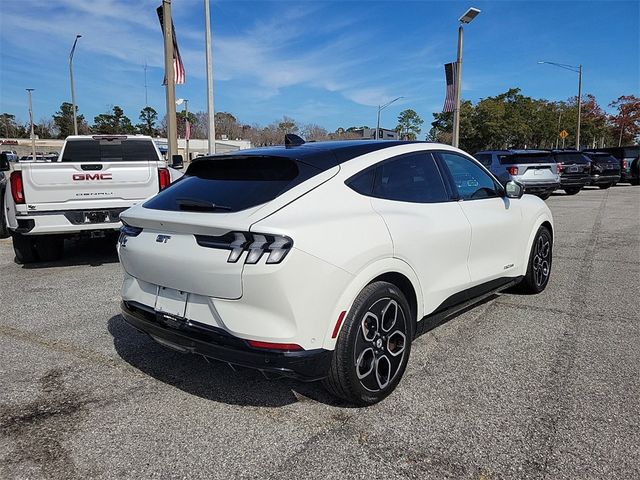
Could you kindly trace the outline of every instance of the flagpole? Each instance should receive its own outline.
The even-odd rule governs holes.
[[[173,161],[173,155],[178,155],[177,140],[177,124],[175,106],[175,83],[173,58],[174,54],[173,47],[171,8],[171,0],[162,0],[163,21],[166,83],[166,107],[168,151],[167,155],[170,165]]]
[[[210,13],[209,0],[204,0],[205,18],[205,40],[207,81],[207,95],[208,127],[208,152],[215,154],[216,152],[215,137],[215,116],[213,90],[213,67],[212,62],[211,39]]]
[[[189,150],[190,128],[190,124],[188,114],[188,100],[185,99],[185,133],[186,151],[185,153],[187,162],[188,161],[190,161],[189,154]]]

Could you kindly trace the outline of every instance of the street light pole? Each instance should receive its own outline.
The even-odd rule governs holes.
[[[582,77],[582,65],[576,66],[566,64],[562,64],[554,62],[542,61],[538,61],[537,64],[546,64],[551,65],[568,70],[573,72],[578,73],[578,92],[577,101],[578,113],[577,117],[576,140],[576,150],[580,150],[580,141],[581,107]]]
[[[209,126],[208,131],[208,153],[216,154],[215,135],[215,116],[213,90],[213,70],[211,44],[211,36],[210,15],[209,0],[204,0],[205,16],[205,41],[206,59],[207,81],[207,100],[208,122]]]
[[[380,130],[380,119],[381,111],[393,103],[400,99],[405,98],[402,96],[400,96],[381,106],[380,105],[378,106],[377,117],[377,124],[375,140],[379,140],[380,134],[379,136]]]
[[[76,35],[69,57],[69,63],[70,83],[71,87],[72,107],[73,117],[74,131],[74,135],[78,135],[77,121],[76,116],[76,107],[74,87],[73,72],[72,63],[75,50],[78,39],[83,35]]]
[[[28,96],[29,113],[30,125],[30,132],[32,144],[32,159],[35,163],[36,159],[36,154],[35,139],[33,119],[32,98],[32,92],[35,90],[32,88],[27,88]]]
[[[460,112],[461,96],[462,71],[463,43],[463,25],[471,22],[480,12],[480,10],[471,6],[459,20],[457,54],[455,87],[455,103],[452,138],[452,146],[457,147],[459,146]]]

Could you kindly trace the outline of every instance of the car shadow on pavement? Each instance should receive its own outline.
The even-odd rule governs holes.
[[[42,261],[21,265],[25,269],[38,269],[62,267],[83,265],[88,266],[100,266],[104,264],[117,263],[118,259],[115,243],[109,239],[103,238],[93,239],[85,238],[81,239],[65,239],[64,254],[60,260],[50,261]]]
[[[240,367],[231,368],[228,364],[205,358],[199,355],[177,352],[158,344],[147,335],[128,325],[119,314],[108,319],[108,329],[113,338],[114,347],[119,356],[133,367],[158,380],[190,394],[209,400],[233,405],[265,407],[281,407],[298,402],[313,401],[336,407],[351,407],[351,405],[338,401],[325,390],[319,382],[302,382],[286,378],[266,378],[258,371]]]

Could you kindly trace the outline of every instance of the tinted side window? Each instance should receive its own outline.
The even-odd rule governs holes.
[[[390,200],[418,203],[431,203],[448,201],[449,197],[446,191],[442,177],[431,155],[424,152],[404,155],[382,163],[377,167],[373,190],[373,196]]]
[[[372,192],[373,182],[375,174],[375,168],[370,168],[358,174],[353,177],[348,181],[347,185],[355,191],[360,194],[370,196]]]
[[[450,172],[461,198],[467,200],[495,197],[499,196],[497,187],[492,177],[486,173],[483,169],[472,161],[462,156],[455,154],[442,152],[440,155]]]

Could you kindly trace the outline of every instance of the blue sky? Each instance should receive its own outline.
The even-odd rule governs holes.
[[[301,123],[316,123],[330,130],[353,125],[375,125],[377,105],[399,96],[406,97],[384,110],[382,125],[393,128],[399,111],[411,107],[429,123],[433,112],[441,109],[445,92],[443,64],[455,60],[457,19],[472,4],[483,11],[465,30],[463,97],[474,101],[518,86],[529,96],[561,101],[577,93],[577,74],[536,62],[540,59],[584,66],[583,92],[593,94],[603,107],[622,94],[640,94],[640,1],[418,1],[261,2],[211,0],[216,111],[231,111],[241,122],[266,124],[287,114]],[[93,117],[118,104],[135,123],[145,100],[144,65],[146,61],[149,104],[164,115],[163,62],[162,38],[155,11],[161,0],[1,0],[0,27],[0,111],[12,113],[24,122],[28,117],[26,87],[34,88],[34,118],[50,117],[63,101],[70,101],[67,57],[76,33],[82,34],[74,59],[77,104],[91,124]],[[176,97],[188,98],[190,111],[206,110],[203,2],[199,0],[172,0],[174,21],[187,73],[187,83],[177,87]]]

